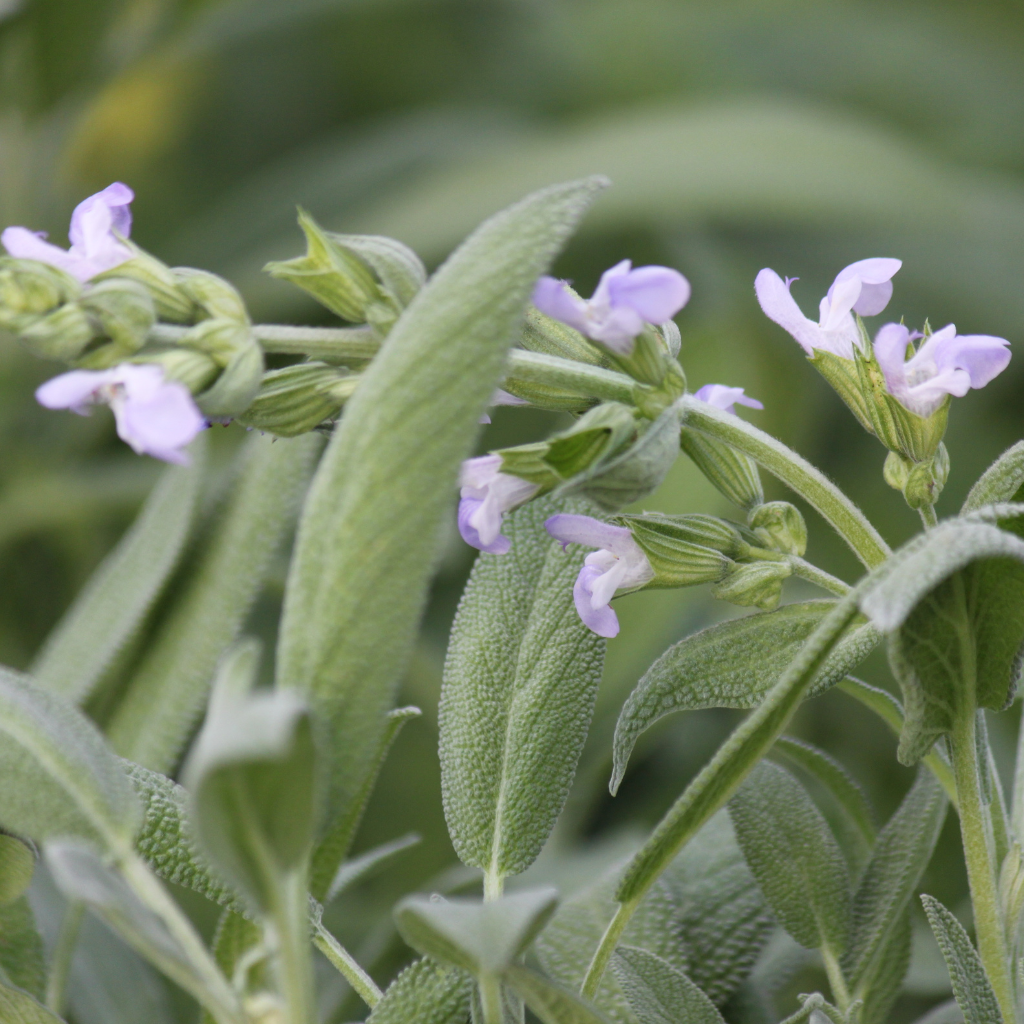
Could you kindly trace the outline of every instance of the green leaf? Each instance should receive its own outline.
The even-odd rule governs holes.
[[[1009,448],[993,462],[972,487],[961,510],[962,515],[992,504],[1020,501],[1024,495],[1024,441],[1020,441]]]
[[[508,984],[538,1018],[545,1024],[610,1024],[605,1016],[575,993],[549,980],[539,973],[528,968],[516,965],[506,972],[505,979]]]
[[[626,870],[616,896],[620,903],[634,902],[642,896],[685,844],[694,836],[715,811],[724,805],[740,786],[746,776],[774,743],[813,684],[823,666],[856,615],[855,596],[839,600],[813,632],[761,704],[733,733],[670,809]]]
[[[75,835],[99,841],[105,848],[126,849],[136,831],[140,816],[140,807],[118,761],[92,723],[73,706],[9,670],[0,668],[0,777],[5,780],[0,789],[0,823],[11,832],[40,841],[59,836]]]
[[[799,943],[809,948],[825,948],[837,957],[845,949],[850,926],[850,882],[844,858],[829,826],[800,783],[782,767],[764,761],[755,768],[728,804],[738,841],[750,867],[778,920]]]
[[[262,585],[268,565],[289,528],[323,441],[316,434],[284,440],[254,434],[242,447],[238,479],[183,594],[177,599],[153,640],[107,730],[115,751],[132,761],[165,774],[173,769],[203,709],[219,660],[237,636]]]
[[[263,930],[260,925],[236,912],[226,908],[219,918],[213,940],[212,949],[217,965],[226,978],[233,978],[237,967],[245,954],[262,942]],[[269,985],[269,980],[265,976],[265,960],[249,967],[246,976],[250,984],[256,989]],[[204,1008],[200,1024],[217,1024],[212,1015]]]
[[[620,945],[612,962],[612,969],[633,1010],[641,1024],[677,1024],[681,1021],[691,1024],[725,1024],[724,1019],[706,994],[684,974],[659,957],[641,948]]]
[[[37,998],[42,999],[45,991],[47,973],[43,942],[36,926],[32,910],[26,897],[22,897],[0,907],[0,971],[13,985],[26,991]]]
[[[930,924],[938,942],[949,970],[952,987],[966,1024],[1001,1024],[1003,1018],[993,990],[980,959],[962,925],[941,903],[926,894],[921,899]]]
[[[316,761],[310,717],[304,701],[292,691],[278,690],[238,700],[225,698],[213,705],[184,769],[184,782],[192,797],[192,818],[198,839],[212,861],[244,893],[253,908],[267,914],[273,910],[284,878],[303,863],[312,845],[316,827]]]
[[[614,795],[620,784],[638,736],[668,713],[712,707],[752,708],[760,704],[801,649],[802,645],[835,607],[834,601],[812,601],[784,606],[778,610],[738,618],[706,628],[669,648],[647,671],[625,703],[616,726],[613,753],[614,765],[610,788]],[[879,638],[875,629],[863,626],[848,632],[825,662],[809,688],[809,695],[817,695],[836,683],[872,650]]]
[[[397,683],[409,656],[435,564],[440,526],[449,513],[460,462],[470,454],[479,418],[500,376],[530,292],[605,182],[592,178],[541,190],[486,222],[456,251],[405,309],[346,409],[315,478],[299,530],[287,588],[278,654],[278,683],[308,693],[330,724],[333,756],[328,803],[328,828],[314,862],[313,895],[322,897],[346,851],[351,834],[335,835],[332,829],[364,791],[364,778],[372,772]]]
[[[421,837],[416,833],[409,833],[397,839],[372,848],[359,856],[343,862],[331,883],[324,902],[329,903],[344,891],[354,885],[371,877],[388,866],[400,855],[421,842]]]
[[[586,503],[539,499],[507,516],[502,530],[512,541],[511,551],[503,555],[481,554],[477,559],[453,625],[446,663],[439,715],[442,782],[446,820],[457,852],[463,862],[497,878],[524,871],[540,852],[564,804],[587,733],[601,675],[606,642],[584,626],[574,607],[573,587],[585,554],[581,548],[565,551],[544,530],[544,521],[558,511],[589,512]]]
[[[48,1010],[27,992],[0,983],[0,1019],[6,1024],[62,1024],[61,1019]]]
[[[14,836],[0,833],[0,907],[18,899],[24,894],[31,882],[35,863],[35,854],[28,844]]]
[[[469,976],[457,970],[442,967],[423,958],[409,966],[394,980],[368,1018],[366,1024],[434,1024],[467,1024],[473,983]]]
[[[903,985],[911,960],[913,936],[913,927],[909,904],[893,925],[885,942],[875,960],[875,966],[868,979],[862,985],[864,1005],[860,1019],[867,1021],[886,1021]]]
[[[32,667],[35,683],[80,704],[86,700],[117,654],[133,637],[178,562],[194,518],[205,459],[206,439],[202,435],[191,448],[192,464],[186,467],[168,467],[150,494],[132,527],[106,558],[47,639]]]
[[[474,900],[435,901],[429,898],[415,896],[404,899],[395,909],[395,921],[405,941],[420,952],[448,965],[457,967],[476,976],[498,974],[523,952],[550,919],[557,905],[557,892],[550,888],[523,891],[484,903]]]
[[[1001,711],[1014,698],[1024,634],[1024,541],[999,526],[1010,523],[1020,515],[1021,506],[992,506],[965,518],[944,522],[904,546],[867,582],[859,604],[877,628],[889,633],[889,660],[904,694],[905,722],[898,753],[902,763],[913,764],[929,751],[937,737],[950,731],[959,715],[973,712],[977,706]]]
[[[879,834],[874,851],[861,880],[853,901],[853,923],[849,947],[843,961],[843,968],[855,992],[870,992],[875,976],[884,969],[885,949],[894,929],[900,926],[906,909],[932,854],[946,814],[947,802],[940,785],[928,771],[921,768],[914,784],[891,819]]]

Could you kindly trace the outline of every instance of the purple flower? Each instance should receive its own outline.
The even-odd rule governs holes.
[[[638,589],[652,580],[655,574],[648,559],[627,528],[610,525],[588,516],[569,514],[558,514],[546,520],[545,527],[550,535],[564,544],[577,543],[600,549],[587,556],[575,584],[573,593],[576,609],[582,621],[594,632],[606,638],[615,637],[619,631],[618,618],[608,604],[618,591]]]
[[[468,544],[488,553],[503,554],[510,550],[511,541],[499,533],[504,513],[530,500],[539,491],[539,485],[499,471],[503,461],[500,455],[487,455],[463,461],[460,480],[461,486],[461,498],[458,511],[458,527],[461,535]]]
[[[525,406],[529,404],[526,400],[517,397],[501,389],[496,389],[493,393],[489,402],[489,406]],[[482,424],[491,424],[491,419],[488,413],[484,413],[478,421]]]
[[[983,335],[958,336],[953,323],[934,333],[913,353],[911,346],[912,336],[904,325],[890,323],[880,329],[874,341],[874,354],[884,374],[888,391],[908,410],[922,417],[929,417],[941,406],[947,395],[963,397],[970,388],[982,388],[1007,367],[1011,357],[1007,339]]]
[[[108,404],[114,412],[118,435],[138,453],[151,455],[165,461],[185,465],[190,461],[183,450],[206,425],[187,388],[179,382],[165,380],[162,369],[154,365],[135,365],[126,363],[104,371],[74,370],[47,381],[36,390],[36,399],[49,409],[68,409],[85,416],[89,405]]]
[[[783,280],[770,268],[761,269],[755,281],[755,291],[762,309],[767,316],[788,331],[804,349],[808,356],[813,356],[815,350],[823,350],[851,360],[855,350],[860,344],[860,336],[850,310],[862,316],[876,315],[884,310],[891,297],[893,288],[891,279],[902,265],[900,260],[889,258],[872,258],[853,263],[840,271],[819,307],[820,318],[817,324],[804,315],[790,293],[790,285],[795,278]]]
[[[74,209],[69,230],[70,251],[45,241],[46,235],[21,227],[9,227],[0,234],[0,241],[12,257],[35,260],[55,266],[83,282],[132,258],[133,252],[117,237],[128,238],[132,220],[130,206],[135,194],[128,186],[116,181],[102,191],[86,199]]]
[[[585,301],[570,291],[566,282],[549,276],[541,276],[534,290],[533,303],[543,313],[566,324],[623,356],[631,353],[636,336],[641,333],[646,323],[660,325],[670,320],[688,301],[691,291],[688,281],[682,274],[670,268],[659,266],[649,266],[631,269],[631,260],[624,260],[604,273],[591,299]]]
[[[694,397],[726,412],[735,413],[734,404],[739,404],[760,410],[764,408],[763,403],[744,394],[744,389],[717,384],[706,384],[695,393]]]

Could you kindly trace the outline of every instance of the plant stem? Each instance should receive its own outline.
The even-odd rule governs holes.
[[[792,566],[795,575],[809,581],[838,596],[845,596],[852,588],[843,581],[810,563],[797,555],[789,555],[788,560]]]
[[[719,410],[687,394],[681,401],[686,425],[726,443],[752,458],[812,505],[841,536],[867,568],[874,568],[886,560],[891,552],[885,541],[856,505],[832,482],[802,457],[774,438],[736,416]]]
[[[979,954],[1007,1024],[1016,1021],[1015,1007],[1003,918],[999,898],[997,873],[994,857],[991,829],[986,806],[982,798],[976,734],[975,710],[969,707],[958,714],[951,734],[952,762],[958,798],[961,830],[973,908]]]
[[[354,958],[321,923],[317,922],[315,926],[313,942],[346,980],[365,1003],[373,1009],[384,995],[372,979],[363,969]]]
[[[281,990],[287,1006],[289,1024],[311,1024],[315,1019],[313,996],[313,977],[309,938],[309,901],[306,885],[307,872],[303,869],[293,871],[281,880],[281,884],[273,890],[276,896],[272,910],[273,925],[277,935]]]
[[[844,976],[838,960],[832,951],[828,946],[823,946],[820,951],[826,972],[832,991],[833,998],[838,1008],[845,1013],[849,1007],[850,1001],[850,993]]]
[[[484,1024],[503,1024],[503,1016],[500,978],[491,974],[482,974],[479,979],[479,988],[483,1013]]]
[[[641,896],[618,906],[615,914],[609,923],[594,954],[581,987],[581,995],[592,1000],[595,996],[609,961],[625,929],[640,903],[643,893]]]
[[[45,1006],[59,1017],[63,1017],[65,1008],[67,984],[70,975],[74,952],[86,906],[80,901],[70,901],[67,907],[52,956],[45,997]]]
[[[504,876],[496,872],[488,871],[484,875],[483,893],[485,902],[490,902],[501,898],[503,894],[504,882]]]
[[[921,520],[926,530],[930,529],[937,525],[938,521],[936,513],[933,505],[925,505],[918,509]]]

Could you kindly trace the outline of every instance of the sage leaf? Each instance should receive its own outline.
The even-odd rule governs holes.
[[[115,750],[129,760],[165,774],[173,770],[205,706],[210,687],[222,655],[235,640],[264,581],[266,570],[289,528],[323,441],[317,434],[282,440],[255,434],[244,445],[239,456],[238,478],[185,590],[174,603],[132,679],[125,696],[106,729]]]
[[[939,784],[929,772],[922,768],[910,790],[892,817],[879,834],[874,851],[861,879],[853,900],[853,922],[849,946],[843,961],[844,972],[856,992],[862,987],[869,992],[871,979],[880,967],[879,961],[892,930],[897,926],[930,859],[946,814],[947,800]]]
[[[38,999],[42,999],[45,991],[47,971],[42,938],[37,930],[33,913],[27,898],[22,897],[0,907],[0,977],[4,977],[15,986],[26,991]]]
[[[421,837],[416,833],[409,833],[399,838],[377,846],[356,857],[342,863],[328,890],[325,902],[329,903],[344,891],[354,885],[371,877],[388,866],[400,855],[421,842]]]
[[[810,636],[836,605],[828,600],[799,603],[713,625],[673,645],[653,663],[624,704],[614,733],[611,793],[617,792],[637,737],[666,715],[677,711],[716,707],[751,708],[759,705]],[[849,631],[826,660],[809,688],[809,695],[817,695],[836,683],[871,651],[880,638],[874,628],[862,626]]]
[[[313,842],[317,822],[316,759],[310,717],[304,701],[292,691],[278,690],[214,706],[185,765],[183,780],[192,797],[192,815],[197,837],[210,858],[247,898],[254,910],[272,913],[285,878],[303,863]]]
[[[0,667],[0,777],[5,780],[0,789],[0,824],[9,831],[41,842],[56,836],[77,836],[97,841],[106,849],[124,849],[129,845],[140,821],[140,806],[117,760],[93,724],[73,706],[52,693],[33,686],[27,678]]]
[[[930,924],[941,949],[948,968],[954,993],[966,1024],[1002,1024],[1003,1017],[993,990],[980,959],[962,925],[941,903],[926,894],[921,899]]]
[[[723,1017],[705,993],[685,975],[660,958],[646,950],[637,947],[619,946],[612,961],[612,969],[633,1010],[641,1024],[677,1024],[681,1021],[691,1024],[725,1024]]]
[[[0,983],[0,1019],[6,1024],[63,1024],[60,1018],[47,1009],[30,994],[19,989]]]
[[[1004,452],[993,462],[972,487],[961,510],[961,514],[971,512],[992,504],[1020,501],[1024,496],[1024,441],[1019,441]]]
[[[899,994],[910,965],[912,951],[913,929],[909,904],[894,923],[876,958],[874,967],[860,985],[863,1001],[861,1019],[869,1021],[886,1021]]]
[[[586,553],[581,549],[566,551],[544,531],[544,521],[558,511],[587,512],[584,502],[533,501],[506,518],[503,530],[513,543],[509,554],[480,554],[475,564],[452,627],[440,705],[440,753],[445,814],[455,848],[463,862],[497,878],[524,871],[539,853],[563,807],[590,722],[602,670],[605,642],[582,623],[574,607],[573,587]]]
[[[395,909],[395,921],[405,941],[422,953],[450,966],[455,966],[476,976],[499,974],[523,952],[550,919],[557,905],[557,892],[550,888],[523,891],[487,902],[472,900],[436,900],[417,896],[405,898]]]
[[[33,665],[32,674],[36,684],[80,704],[86,700],[119,651],[135,634],[177,563],[192,526],[205,460],[206,438],[202,434],[190,448],[191,465],[167,467],[131,527],[99,567],[47,639]]]
[[[474,987],[471,978],[458,970],[442,967],[426,959],[421,959],[402,971],[386,990],[383,997],[371,1013],[365,1024],[409,1024],[414,1021],[418,1024],[466,1024],[469,1015],[471,994]]]
[[[755,768],[728,804],[739,844],[754,875],[780,923],[805,947],[826,949],[837,958],[845,948],[850,926],[850,882],[844,858],[829,826],[800,783],[781,766],[764,761]]]
[[[312,890],[321,899],[346,852],[352,830],[336,835],[335,825],[364,791],[364,777],[371,773],[396,685],[410,653],[436,559],[440,527],[449,511],[460,462],[470,454],[479,419],[500,376],[532,288],[572,232],[604,181],[593,178],[541,190],[484,223],[447,261],[404,310],[349,403],[316,475],[300,526],[288,581],[278,654],[278,683],[307,693],[330,724],[333,762],[329,780],[327,829],[314,860]]]
[[[10,903],[20,898],[24,894],[31,882],[35,863],[35,854],[29,844],[14,836],[0,832],[0,906]]]
[[[558,985],[537,972],[525,967],[516,965],[508,969],[505,975],[506,982],[543,1024],[608,1024],[608,1018],[573,992]]]

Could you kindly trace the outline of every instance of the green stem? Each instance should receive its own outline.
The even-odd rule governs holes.
[[[483,1013],[484,1024],[503,1024],[503,1015],[500,979],[496,976],[490,973],[479,976],[479,988]]]
[[[63,1017],[65,1008],[67,985],[71,970],[74,952],[85,910],[85,904],[79,901],[73,901],[68,904],[53,952],[47,984],[45,999],[45,1006],[59,1017]]]
[[[961,831],[973,908],[979,955],[1000,1006],[1006,1024],[1012,1024],[1016,1019],[1012,981],[994,857],[992,834],[986,806],[982,797],[977,745],[975,712],[972,708],[959,712],[951,734],[952,762],[959,804]]]
[[[315,925],[313,942],[316,946],[342,975],[353,989],[372,1010],[384,995],[373,980],[352,956],[322,924],[318,922]]]
[[[736,416],[722,411],[688,395],[681,400],[686,425],[726,443],[749,456],[791,488],[815,508],[846,542],[867,568],[874,568],[886,560],[891,552],[885,541],[856,505],[832,482],[802,457],[774,438]]]
[[[918,509],[920,517],[925,529],[928,530],[937,525],[938,521],[936,513],[933,505],[925,505]]]
[[[503,894],[504,884],[504,876],[495,871],[489,871],[484,873],[484,899],[487,903],[501,898]]]
[[[852,588],[843,581],[795,555],[789,555],[788,560],[792,566],[795,575],[809,581],[838,596],[845,596]]]
[[[281,884],[272,890],[275,894],[272,918],[278,941],[277,955],[280,972],[281,991],[287,1007],[289,1024],[311,1024],[315,1019],[315,1008],[313,998],[313,977],[309,938],[309,901],[306,885],[307,871],[297,869],[281,880]]]
[[[820,951],[826,972],[832,991],[833,998],[838,1008],[845,1013],[849,1007],[851,999],[848,987],[837,957],[828,946],[823,946]]]
[[[581,990],[581,995],[592,1000],[595,996],[611,956],[642,898],[642,894],[638,897],[619,905],[615,914],[606,929],[589,965]]]
[[[283,325],[253,325],[253,334],[266,352],[302,356],[334,362],[342,362],[353,359],[365,360],[374,358],[381,346],[380,336],[371,327],[335,328],[303,327]],[[151,328],[148,335],[150,341],[167,344],[178,344],[190,328],[160,322]]]

